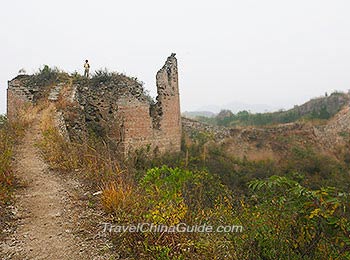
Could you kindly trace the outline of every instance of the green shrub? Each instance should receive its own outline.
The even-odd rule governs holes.
[[[45,87],[50,86],[54,84],[56,84],[60,82],[66,82],[70,79],[68,74],[61,71],[57,68],[52,68],[47,65],[45,65],[41,68],[40,68],[38,72],[33,75],[29,77],[29,82],[28,80],[26,84],[27,84],[31,86]]]
[[[350,259],[346,249],[350,245],[349,235],[350,227],[348,194],[342,192],[334,188],[324,188],[313,190],[302,186],[297,182],[284,177],[272,176],[265,180],[258,180],[250,182],[249,186],[253,191],[253,195],[251,201],[244,206],[242,210],[242,215],[247,223],[247,237],[241,241],[243,248],[247,248],[243,245],[253,245],[249,250],[249,254],[255,255],[255,259],[325,259],[325,255],[329,259]]]

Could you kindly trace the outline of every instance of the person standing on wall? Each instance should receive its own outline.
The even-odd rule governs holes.
[[[90,66],[87,59],[86,61],[85,59],[84,70],[84,77],[89,78],[89,72]]]

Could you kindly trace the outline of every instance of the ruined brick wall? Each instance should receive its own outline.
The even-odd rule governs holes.
[[[11,117],[15,116],[16,108],[21,107],[26,103],[35,103],[40,97],[55,103],[66,104],[58,109],[63,120],[60,125],[65,125],[68,135],[68,139],[75,142],[83,142],[90,133],[102,138],[111,147],[125,156],[139,149],[146,148],[151,152],[159,153],[180,151],[181,139],[181,123],[179,94],[177,61],[173,53],[166,61],[164,65],[156,74],[158,96],[155,101],[144,91],[142,83],[133,78],[117,73],[103,73],[90,79],[76,77],[65,74],[66,82],[52,82],[46,86],[37,77],[34,81],[31,76],[19,76],[8,83],[8,115]],[[60,95],[62,88],[65,93]]]
[[[10,89],[7,89],[7,116],[11,122],[12,121],[13,121],[18,113],[18,107],[22,107],[24,105],[25,101],[14,93],[15,92]]]
[[[7,97],[7,116],[10,120],[14,120],[16,117],[21,108],[23,108],[27,105],[31,104],[33,102],[34,98],[35,91],[32,89],[27,88],[27,87],[24,83],[28,78],[30,76],[22,75],[21,75],[8,82]]]
[[[119,99],[117,103],[118,108],[116,113],[119,123],[120,121],[118,132],[119,130],[119,136],[122,152],[126,154],[141,148],[149,146],[154,146],[154,137],[153,133],[152,120],[150,116],[150,104],[147,102],[142,102],[137,99],[124,97]]]
[[[174,53],[167,60],[165,64],[158,72],[156,77],[158,97],[157,98],[157,104],[158,113],[160,110],[159,118],[155,118],[154,120],[159,120],[155,126],[155,134],[158,140],[158,145],[161,150],[169,149],[173,151],[179,151],[181,144],[181,124],[180,101],[179,93],[178,72],[177,60]]]
[[[131,100],[126,98],[119,100],[118,105],[118,110],[119,118],[123,118],[122,140],[125,145],[125,152],[129,152],[139,148],[149,146],[155,152],[176,152],[180,151],[181,145],[181,124],[180,105],[178,79],[178,72],[177,61],[173,53],[167,60],[164,66],[158,72],[156,78],[158,94],[155,105],[148,102],[142,102],[136,99]]]
[[[73,87],[76,91],[76,101],[78,105],[74,110],[81,112],[75,113],[77,117],[71,118],[68,128],[71,133],[71,139],[79,135],[79,132],[84,132],[83,128],[92,130],[99,136],[103,136],[119,152],[126,155],[139,149],[144,148],[153,153],[176,152],[180,151],[181,141],[181,124],[177,61],[173,53],[166,61],[164,65],[158,72],[156,76],[157,88],[157,97],[155,101],[150,98],[144,90],[142,84],[135,79],[119,74],[110,75],[110,78],[92,79],[89,81]]]

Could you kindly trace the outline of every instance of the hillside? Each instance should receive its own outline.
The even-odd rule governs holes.
[[[214,118],[201,115],[193,116],[189,117],[200,121],[216,125],[225,126],[259,126],[295,122],[299,120],[329,119],[337,113],[342,107],[350,102],[350,97],[348,93],[335,92],[330,95],[313,99],[299,106],[295,105],[292,109],[285,111],[281,111],[265,113],[251,113],[248,111],[241,111],[235,114],[228,110],[223,110],[217,115]]]
[[[342,102],[347,99],[349,95],[337,94],[331,100],[328,104],[333,104],[333,110],[329,110],[336,114],[329,119],[321,123],[307,120],[297,122],[259,127],[249,126],[231,127],[215,126],[191,119],[183,118],[184,130],[191,136],[199,135],[197,133],[206,133],[217,142],[221,144],[227,152],[241,158],[246,157],[252,159],[274,159],[281,158],[288,155],[294,146],[311,147],[322,153],[332,154],[336,157],[345,156],[343,152],[339,154],[339,148],[347,145],[349,141],[350,123],[350,118],[349,105]],[[315,111],[315,104],[324,104],[325,99],[319,99],[317,103],[313,100],[300,107],[298,111],[305,111],[304,116],[307,115],[306,111]],[[335,104],[333,100],[340,100],[341,103]],[[340,111],[336,112],[338,107],[342,107]]]

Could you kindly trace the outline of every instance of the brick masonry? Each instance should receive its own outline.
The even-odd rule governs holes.
[[[28,77],[23,75],[19,75],[21,76],[18,76],[14,79],[8,82],[7,97],[7,115],[10,120],[14,119],[17,115],[19,112],[20,108],[22,108],[33,103],[34,97],[35,89],[31,89],[26,87],[24,83],[25,83]]]
[[[131,99],[127,96],[118,99],[117,104],[117,117],[120,123],[120,140],[123,144],[124,150],[127,153],[136,149],[149,146],[153,151],[162,153],[165,152],[176,152],[180,151],[181,141],[181,121],[177,62],[175,55],[171,55],[167,60],[164,66],[158,72],[156,78],[158,95],[156,104],[151,105],[146,101],[141,101],[135,98]]]

